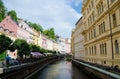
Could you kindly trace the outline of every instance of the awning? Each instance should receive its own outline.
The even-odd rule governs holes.
[[[45,56],[39,52],[31,52],[31,53],[33,57],[38,57],[36,58],[43,56]]]

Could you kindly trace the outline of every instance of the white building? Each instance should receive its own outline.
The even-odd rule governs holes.
[[[33,41],[33,31],[31,27],[30,29],[30,27],[27,23],[26,24],[24,20],[20,19],[18,21],[19,28],[18,26],[17,32],[17,36],[18,38],[26,40],[28,43],[32,43]]]
[[[66,54],[66,46],[65,39],[60,37],[57,37],[57,43],[59,44],[58,48],[59,47],[58,51],[62,54]]]
[[[53,41],[51,39],[47,39],[47,49],[49,50],[53,50]]]

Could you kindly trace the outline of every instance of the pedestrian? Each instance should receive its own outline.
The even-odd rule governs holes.
[[[5,59],[6,59],[6,67],[9,67],[10,62],[11,58],[8,54]]]

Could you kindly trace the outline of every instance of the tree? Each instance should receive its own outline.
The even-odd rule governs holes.
[[[49,38],[56,39],[55,35],[54,28],[50,28],[49,33],[48,34]]]
[[[3,0],[0,0],[0,23],[5,17],[6,9],[2,1]]]
[[[10,17],[11,15],[12,21],[13,19],[16,23],[18,19],[17,17],[17,13],[13,10],[12,10],[7,13]]]
[[[43,33],[44,35],[48,36],[49,32],[49,30],[44,30]]]
[[[43,34],[49,37],[50,38],[51,38],[55,40],[56,38],[54,30],[54,28],[49,28],[51,29],[45,30],[44,29]]]
[[[28,25],[33,28],[37,31],[43,33],[43,29],[41,25],[35,23],[29,22],[28,21]]]
[[[4,35],[0,35],[0,53],[1,53],[8,49],[12,42],[12,40],[8,37],[7,37]]]
[[[30,48],[28,43],[24,40],[20,39],[16,39],[15,41],[11,46],[12,51],[16,50],[17,48],[18,52],[18,54],[22,59],[24,55],[27,56],[25,55],[30,55]]]
[[[36,45],[30,44],[30,51],[33,52],[40,52],[40,47]]]

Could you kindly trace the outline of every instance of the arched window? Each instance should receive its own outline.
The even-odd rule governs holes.
[[[115,40],[115,53],[119,53],[119,47],[118,40]]]

